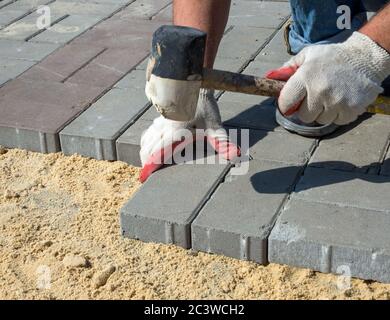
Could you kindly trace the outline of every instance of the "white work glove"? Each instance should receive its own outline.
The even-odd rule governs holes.
[[[143,167],[141,173],[140,179],[143,183],[152,173],[160,168],[171,159],[172,155],[197,139],[195,129],[204,129],[206,132],[199,137],[203,139],[206,137],[211,146],[223,157],[228,160],[232,160],[240,155],[239,148],[234,144],[230,142],[226,131],[222,126],[221,118],[218,106],[214,96],[214,90],[201,89],[199,96],[195,118],[189,122],[182,122],[165,119],[161,116],[155,119],[150,127],[142,134],[140,156]],[[191,133],[190,137],[185,133]],[[186,138],[183,142],[183,136]]]
[[[281,92],[278,102],[281,113],[287,116],[297,112],[299,119],[306,123],[317,122],[321,124],[327,124],[334,123],[340,125],[351,123],[360,115],[366,111],[368,106],[373,103],[379,94],[383,92],[381,84],[390,73],[390,54],[367,36],[358,32],[354,32],[351,37],[343,43],[337,44],[315,45],[307,47],[285,64],[282,68],[268,72],[266,77],[271,79],[288,81]]]

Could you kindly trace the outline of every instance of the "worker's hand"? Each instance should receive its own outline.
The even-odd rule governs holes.
[[[189,144],[198,139],[202,139],[207,138],[207,140],[220,155],[227,160],[232,160],[240,155],[240,150],[236,145],[230,142],[226,130],[222,127],[219,109],[212,90],[207,90],[201,89],[195,119],[189,122],[181,122],[169,120],[161,116],[153,121],[153,123],[143,134],[141,138],[141,147],[140,156],[143,167],[141,172],[140,181],[144,182],[152,173],[160,168],[172,158],[173,154],[180,152]],[[195,129],[204,129],[206,133],[196,136]]]
[[[380,87],[382,82],[390,73],[390,54],[378,45],[367,36],[356,31],[348,40],[339,44],[317,45],[307,47],[285,64],[282,68],[268,72],[266,77],[271,79],[287,81],[279,97],[278,103],[281,113],[288,116],[296,111],[303,122],[308,123],[315,121],[321,124],[334,123],[340,125],[347,124],[357,119],[377,97],[384,90]]]

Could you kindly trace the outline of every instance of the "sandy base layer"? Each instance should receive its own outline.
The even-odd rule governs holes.
[[[77,156],[66,157],[61,154],[44,155],[18,150],[0,149],[0,299],[197,299],[317,299],[390,299],[390,285],[353,279],[351,289],[340,290],[338,286],[343,284],[339,277],[272,264],[265,267],[224,257],[194,252],[171,246],[143,243],[139,241],[124,239],[119,235],[118,210],[139,186],[137,179],[139,170],[119,162],[112,163],[87,159]]]

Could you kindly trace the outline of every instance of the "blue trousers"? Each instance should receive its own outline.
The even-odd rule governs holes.
[[[289,39],[290,46],[293,53],[297,53],[307,45],[323,43],[335,43],[344,41],[355,31],[359,29],[367,20],[367,16],[364,12],[374,12],[379,10],[390,0],[297,0],[290,0],[293,22],[290,28]],[[337,11],[339,7],[345,5],[350,8],[351,20],[351,29],[340,29],[337,23],[343,12]]]

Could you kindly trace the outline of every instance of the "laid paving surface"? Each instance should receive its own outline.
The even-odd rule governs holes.
[[[223,122],[228,129],[239,129],[239,142],[249,132],[249,156],[241,165],[222,162],[211,153],[206,154],[207,164],[191,163],[169,166],[153,174],[120,211],[121,229],[124,236],[143,240],[174,244],[184,247],[263,263],[274,262],[309,268],[323,272],[346,273],[361,278],[390,282],[390,149],[390,117],[382,115],[365,115],[356,122],[323,139],[304,138],[287,132],[275,122],[275,101],[269,98],[216,91]],[[144,95],[145,72],[152,34],[161,24],[170,24],[172,20],[172,0],[5,0],[0,3],[0,145],[21,148],[45,153],[61,151],[68,155],[76,153],[97,159],[120,160],[136,166],[141,166],[139,155],[141,135],[158,115]],[[290,58],[285,49],[283,34],[290,12],[288,1],[233,0],[228,23],[214,68],[257,75],[278,67]],[[36,23],[39,16],[36,9],[45,4],[51,9],[51,26],[40,30]]]

